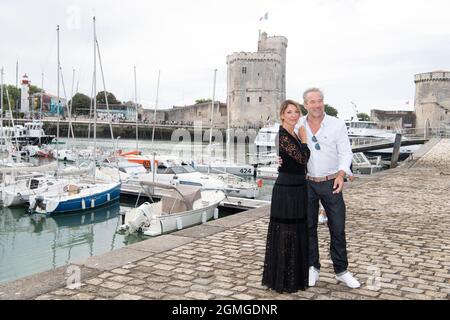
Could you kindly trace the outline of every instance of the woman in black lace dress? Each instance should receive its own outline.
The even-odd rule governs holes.
[[[306,142],[306,132],[304,127],[300,128],[298,135],[293,130],[301,115],[299,104],[291,100],[287,100],[281,104],[280,114],[281,124],[279,131],[279,155],[283,161],[278,170],[279,174],[274,186],[272,194],[271,207],[262,284],[278,292],[293,292],[306,289],[308,282],[308,243],[306,215],[307,207],[306,180],[305,182],[306,165],[310,155]]]

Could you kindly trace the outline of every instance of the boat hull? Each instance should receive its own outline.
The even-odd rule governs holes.
[[[239,166],[239,165],[234,166],[218,165],[214,165],[210,167],[210,172],[215,173],[227,173],[235,175],[244,176],[254,176],[254,167],[250,165]],[[209,167],[209,165],[205,164],[200,164],[195,166],[196,170],[202,173],[208,173]]]
[[[82,197],[59,201],[56,199],[44,199],[45,209],[35,208],[36,212],[41,213],[51,214],[51,215],[71,212],[82,211],[93,209],[107,204],[117,200],[120,198],[120,191],[121,185],[117,183],[117,185],[107,190]],[[30,201],[30,207],[35,207],[35,203],[36,199],[33,199],[33,201]],[[52,201],[58,201],[56,203]]]
[[[211,205],[205,208],[198,209],[188,213],[174,214],[169,215],[165,216],[160,216],[153,220],[150,227],[146,228],[143,232],[144,235],[151,236],[156,236],[176,231],[199,224],[204,223],[214,217],[214,213],[219,203]]]

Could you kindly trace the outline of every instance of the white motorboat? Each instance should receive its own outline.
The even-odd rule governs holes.
[[[245,181],[238,177],[228,174],[206,174],[198,172],[191,165],[173,165],[166,167],[167,163],[161,163],[155,174],[155,182],[164,183],[178,183],[182,185],[188,185],[200,187],[205,190],[221,190],[228,196],[240,197],[253,199],[257,197],[259,193],[259,189],[256,184]],[[153,181],[153,171],[149,172],[140,164],[121,161],[118,164],[123,189],[135,189],[139,187],[138,181],[143,177],[147,177]],[[108,179],[108,175],[114,177],[114,181],[118,181],[117,169],[103,167],[98,170],[97,176],[104,181],[113,181]]]
[[[239,164],[232,162],[228,161],[225,159],[216,158],[212,158],[211,161],[207,160],[199,161],[193,161],[192,166],[198,171],[204,173],[229,173],[234,175],[245,176],[254,176],[255,169],[252,165],[246,164]]]
[[[259,190],[255,184],[249,182],[243,181],[235,176],[228,174],[206,174],[198,172],[191,165],[176,165],[163,169],[158,169],[156,176],[158,177],[157,181],[168,183],[172,181],[177,181],[183,185],[191,185],[200,187],[207,190],[223,190],[227,196],[231,196],[255,199],[258,196]]]
[[[145,235],[150,236],[155,236],[179,230],[202,223],[205,223],[212,218],[218,218],[218,206],[225,197],[224,193],[218,190],[202,190],[198,187],[182,185],[176,185],[156,183],[144,179],[140,181],[142,187],[148,194],[152,194],[156,188],[165,191],[160,201],[155,203],[145,203],[126,212],[124,224],[119,227],[119,231],[131,233],[140,232]]]

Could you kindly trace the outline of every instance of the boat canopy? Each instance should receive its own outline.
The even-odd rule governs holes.
[[[164,189],[168,191],[163,194],[163,197],[161,198],[162,204],[162,211],[166,213],[182,212],[185,211],[193,210],[193,205],[195,201],[201,199],[201,188],[199,187],[187,185],[173,185],[164,183],[154,182],[146,178],[140,180],[141,186],[146,187],[154,187]]]

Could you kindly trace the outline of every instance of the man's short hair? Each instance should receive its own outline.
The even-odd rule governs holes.
[[[319,88],[313,87],[314,88],[310,88],[304,91],[303,96],[303,98],[304,102],[308,102],[307,101],[306,99],[308,94],[312,92],[318,92],[321,96],[322,100],[324,98],[324,94],[323,93]]]

